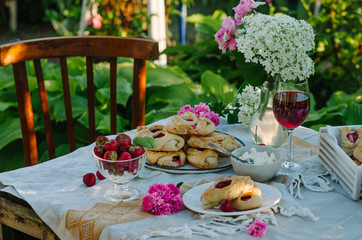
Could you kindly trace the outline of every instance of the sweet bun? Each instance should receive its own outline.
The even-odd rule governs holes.
[[[241,143],[234,138],[233,136],[221,133],[215,132],[207,136],[192,136],[188,139],[187,144],[192,147],[199,148],[212,148],[207,144],[210,142],[215,144],[225,149],[230,152],[231,152],[240,147],[242,147]]]
[[[254,186],[251,192],[248,192],[239,196],[235,199],[231,201],[234,208],[234,209],[241,210],[248,210],[258,208],[262,205],[263,201],[262,200],[262,195],[260,190],[258,186],[254,183]]]
[[[160,152],[148,150],[147,153],[147,159],[150,163],[160,165],[158,166],[173,167],[180,167],[184,165],[186,160],[186,156],[184,152],[180,150],[178,151]]]
[[[206,209],[212,208],[220,205],[223,201],[227,199],[231,200],[235,199],[240,196],[252,191],[254,187],[254,182],[249,178],[251,177],[233,175],[235,176],[222,178],[214,183],[207,189],[203,193],[200,198],[203,208]]]
[[[353,157],[357,160],[362,163],[362,141],[353,151]]]
[[[165,129],[167,131],[171,133],[183,135],[196,135],[198,136],[203,135],[207,135],[213,133],[215,129],[215,126],[213,122],[207,118],[202,118],[195,114],[191,112],[186,112],[182,114],[172,117],[170,121],[166,124]]]
[[[182,148],[183,148],[185,144],[185,140],[181,137],[163,130],[160,125],[155,125],[157,126],[152,126],[148,128],[146,127],[139,127],[137,130],[136,135],[140,137],[151,137],[156,140],[157,144],[152,150],[155,151],[178,151]]]
[[[343,151],[349,156],[351,156],[354,148],[354,144],[347,138],[347,134],[351,131],[351,128],[347,126],[343,126],[342,128],[341,126],[341,145],[340,145]]]
[[[188,148],[187,151],[186,155],[188,162],[189,162],[193,165],[199,168],[205,169],[206,168],[216,168],[218,165],[218,154],[214,151],[210,149],[204,149],[204,150],[193,148]]]

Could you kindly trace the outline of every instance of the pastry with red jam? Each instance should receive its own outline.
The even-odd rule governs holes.
[[[218,155],[214,150],[210,149],[204,149],[188,148],[186,152],[186,155],[188,162],[195,166],[195,167],[203,169],[216,168],[218,165]]]
[[[347,126],[343,126],[342,128],[341,126],[341,147],[346,154],[351,157],[351,158],[357,165],[361,165],[357,163],[362,163],[362,128],[360,127],[353,130],[351,130],[351,128]]]
[[[215,182],[201,195],[200,200],[204,209],[208,209],[216,207],[225,204],[225,200],[231,200],[233,207],[237,210],[246,210],[260,207],[262,204],[262,198],[261,193],[259,188],[255,182],[248,176],[240,176],[234,175],[234,176],[222,178]]]
[[[165,152],[148,150],[147,153],[147,159],[150,163],[159,165],[160,166],[177,168],[178,167],[184,166],[184,165],[186,161],[186,157],[185,153],[181,150],[177,151],[171,151]]]
[[[177,135],[168,132],[162,129],[161,125],[154,125],[156,126],[146,127],[138,127],[137,129],[136,136],[143,137],[151,137],[156,140],[157,144],[152,150],[155,151],[178,151],[183,148],[185,144],[185,140],[181,137]]]
[[[204,136],[213,133],[215,129],[215,125],[214,124],[210,119],[206,118],[202,118],[195,114],[191,112],[186,112],[182,114],[172,117],[171,121],[168,122],[165,127],[165,130],[171,133],[182,135],[189,135]]]

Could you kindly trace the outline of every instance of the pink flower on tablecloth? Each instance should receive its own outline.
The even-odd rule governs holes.
[[[190,105],[186,105],[180,109],[177,113],[177,115],[180,115],[188,111],[194,113],[199,116],[203,118],[207,118],[211,120],[214,124],[216,126],[218,126],[220,122],[219,115],[216,113],[210,110],[210,107],[206,104],[201,102],[200,104],[196,105],[195,104],[193,109]]]
[[[219,45],[219,49],[221,49],[224,53],[226,52],[226,48],[230,48],[229,49],[230,52],[236,49],[236,41],[234,37],[235,29],[235,21],[230,18],[232,17],[228,17],[223,20],[221,28],[218,31],[215,35],[215,40]]]
[[[142,201],[142,205],[145,210],[153,213],[157,215],[167,215],[179,211],[183,205],[181,194],[178,188],[173,184],[169,184],[165,185],[156,183],[149,188],[148,193],[150,194],[145,195]]]
[[[255,2],[252,0],[241,0],[239,4],[235,7],[233,8],[235,12],[234,19],[235,17],[235,25],[238,26],[242,24],[242,18],[244,18],[247,14],[260,5],[264,5],[266,3],[264,2]]]
[[[267,228],[267,224],[258,220],[259,219],[255,219],[254,223],[249,226],[248,229],[248,234],[254,237],[263,237],[266,233]]]

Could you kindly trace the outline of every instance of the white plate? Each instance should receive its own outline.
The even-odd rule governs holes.
[[[170,173],[183,174],[204,173],[209,173],[222,171],[228,169],[232,167],[230,159],[230,157],[221,157],[219,156],[218,160],[219,164],[216,168],[212,168],[204,169],[198,168],[194,166],[186,161],[186,163],[184,166],[176,168],[160,166],[156,164],[153,164],[147,161],[145,166],[151,169]],[[234,137],[236,140],[240,142],[242,146],[246,145],[239,139],[235,137]]]
[[[214,183],[206,183],[188,190],[182,197],[184,205],[191,210],[200,213],[209,215],[222,216],[236,216],[258,212],[269,208],[276,204],[280,201],[281,197],[281,192],[276,188],[272,186],[265,184],[261,183],[257,183],[262,193],[263,203],[261,207],[255,209],[242,211],[227,212],[223,212],[218,208],[207,209],[207,210],[203,209],[200,198],[203,193],[209,186]]]

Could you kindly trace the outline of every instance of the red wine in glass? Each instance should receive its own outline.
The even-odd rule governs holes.
[[[292,138],[292,133],[294,129],[302,124],[307,118],[309,113],[310,107],[310,102],[308,82],[307,80],[297,82],[286,82],[280,81],[277,83],[276,92],[273,99],[273,108],[274,116],[281,126],[285,127],[288,131],[288,144],[286,161],[283,162],[282,167],[289,170],[293,171],[297,171],[303,168],[301,165],[293,161]]]
[[[287,91],[277,92],[275,95],[273,102],[273,109],[276,120],[283,126],[288,129],[293,129],[301,125],[306,119],[309,113],[310,100],[309,95],[304,92],[293,90],[285,90]]]

